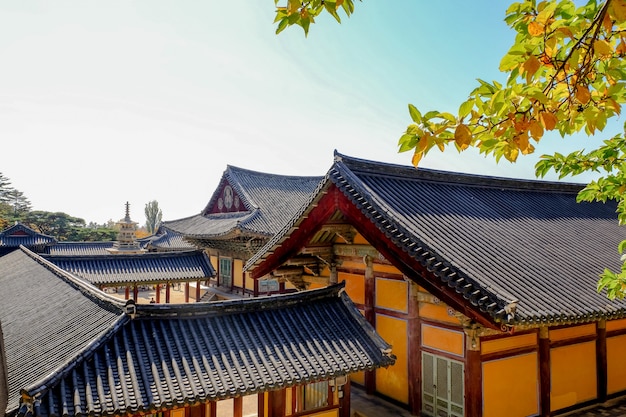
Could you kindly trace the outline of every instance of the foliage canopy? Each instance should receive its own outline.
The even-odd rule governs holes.
[[[507,75],[506,83],[490,82],[480,79],[456,113],[434,110],[421,110],[411,104],[407,105],[411,122],[398,140],[398,152],[412,152],[412,165],[418,166],[423,157],[434,149],[444,150],[452,146],[460,152],[474,146],[483,154],[515,162],[520,155],[531,154],[548,131],[554,131],[565,137],[580,132],[597,135],[606,128],[608,121],[619,116],[626,99],[626,67],[623,58],[626,53],[626,0],[590,0],[582,6],[571,0],[526,1],[512,2],[506,11],[504,20],[516,34],[514,43],[500,61],[499,69]],[[605,140],[598,148],[587,152],[580,150],[565,155],[558,153],[542,155],[535,168],[537,177],[543,177],[552,169],[562,178],[588,172],[600,173],[599,178],[590,182],[578,195],[578,201],[599,201],[614,200],[618,202],[617,218],[621,225],[626,223],[626,141],[624,132]],[[301,26],[306,34],[314,18],[326,10],[339,21],[338,11],[342,9],[348,17],[354,12],[354,3],[348,0],[331,2],[323,0],[288,0],[286,6],[279,7],[276,0],[277,34],[292,24]],[[598,291],[606,289],[608,298],[623,298],[626,294],[626,261],[618,273],[605,269],[598,282]],[[619,253],[626,251],[626,240],[618,248]]]

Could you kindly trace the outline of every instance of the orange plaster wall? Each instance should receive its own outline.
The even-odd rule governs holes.
[[[395,274],[401,274],[399,271],[395,266],[391,265],[375,263],[373,265],[374,272],[386,273]]]
[[[492,361],[482,363],[483,377],[483,417],[521,417],[539,414],[538,385],[538,357],[536,352]]]
[[[555,348],[551,349],[550,357],[551,361],[551,410],[557,410],[597,398],[596,360],[595,351],[595,341],[588,342]]]
[[[365,383],[365,379],[364,377],[365,373],[363,372],[357,372],[359,373],[355,373],[351,374],[350,378],[352,382],[359,384],[363,386]]]
[[[626,335],[620,335],[622,336],[611,337],[607,338],[607,393],[610,394],[626,390]]]
[[[377,307],[385,308],[402,312],[408,312],[408,283],[405,281],[377,278],[376,281],[375,302]]]
[[[218,261],[218,257],[216,256],[210,256],[210,260],[211,264],[215,270],[216,274],[217,274]]]
[[[396,362],[392,367],[376,369],[376,390],[380,393],[408,405],[408,374],[407,351],[407,322],[403,320],[379,314],[376,317],[376,330],[384,340],[392,345],[392,353],[396,355]]]
[[[434,304],[423,302],[419,302],[419,313],[420,317],[453,324],[459,324],[459,320],[455,317],[448,314],[448,308],[444,303],[438,304]]]
[[[423,324],[422,327],[421,338],[423,346],[432,348],[437,350],[454,354],[463,358],[465,352],[464,347],[464,333],[461,331],[455,331]]]
[[[248,274],[248,276],[245,281],[245,288],[251,291],[254,291],[254,288],[255,280],[253,280]]]
[[[288,281],[286,281],[285,284],[285,289],[290,289],[288,290],[296,289],[296,287]]]
[[[369,244],[369,243],[361,234],[357,233],[354,238],[353,240],[353,244]]]
[[[365,285],[364,276],[360,275],[344,273],[338,273],[338,282],[346,281],[346,291],[349,296],[355,303],[360,304],[364,304],[365,296]]]
[[[170,417],[184,417],[185,415],[185,408],[179,408],[170,411]]]
[[[606,331],[609,332],[614,330],[618,330],[626,328],[626,319],[620,319],[618,320],[610,320],[606,322]]]
[[[504,351],[511,349],[534,346],[537,345],[537,333],[529,333],[527,334],[519,335],[484,341],[481,341],[481,353],[485,354]]]
[[[549,331],[549,335],[550,341],[557,341],[569,339],[583,336],[594,335],[596,334],[596,327],[595,323],[571,327],[562,329],[552,330]]]
[[[238,259],[234,259],[233,262],[233,284],[234,286],[239,288],[243,288],[243,264],[242,260]]]

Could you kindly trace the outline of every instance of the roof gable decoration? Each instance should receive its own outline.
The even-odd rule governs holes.
[[[244,211],[243,208],[245,208],[239,196],[232,186],[227,182],[218,191],[218,196],[217,203],[211,208],[210,213],[223,213]]]

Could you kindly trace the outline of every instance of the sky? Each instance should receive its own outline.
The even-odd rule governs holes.
[[[324,175],[333,163],[333,151],[355,157],[405,165],[411,164],[411,153],[398,153],[397,141],[411,121],[407,106],[410,102],[422,110],[456,111],[479,79],[505,81],[497,66],[513,41],[514,33],[503,23],[507,2],[442,0],[434,2],[410,0],[366,0],[356,3],[355,13],[338,24],[328,15],[320,16],[306,38],[298,26],[275,35],[274,1],[216,0],[74,0],[36,1],[0,3],[0,172],[31,201],[33,210],[60,211],[96,224],[121,220],[129,201],[131,220],[145,224],[144,206],[156,199],[166,221],[196,215],[205,207],[228,165],[269,173],[287,175]],[[542,140],[533,156],[521,157],[515,165],[471,152],[433,151],[419,165],[426,168],[517,178],[534,178],[534,167],[539,155],[558,149],[563,153],[590,146],[588,138],[562,139],[558,135]],[[567,181],[586,182],[584,176]]]

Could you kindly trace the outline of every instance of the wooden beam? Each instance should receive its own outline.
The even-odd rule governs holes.
[[[597,335],[596,344],[597,379],[597,393],[599,402],[605,402],[607,399],[608,373],[607,354],[606,322],[606,320],[601,320],[596,323],[596,331]]]
[[[544,326],[539,328],[539,382],[540,404],[540,416],[550,416],[551,408],[550,396],[551,388],[551,374],[550,351],[550,345],[549,332],[548,327]]]

